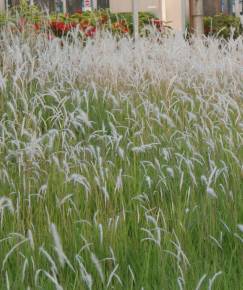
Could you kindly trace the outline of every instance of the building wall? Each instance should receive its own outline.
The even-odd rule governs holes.
[[[67,10],[69,13],[73,13],[78,10],[80,10],[82,8],[82,4],[80,0],[66,0],[67,4]]]
[[[139,11],[151,12],[164,21],[168,22],[168,24],[177,30],[183,30],[185,26],[186,0],[138,0],[139,6]],[[123,12],[132,12],[132,0],[110,0],[110,7],[111,11],[116,13]]]
[[[211,16],[221,13],[221,0],[204,0],[204,15],[209,16]]]
[[[5,0],[0,0],[0,12],[5,10]]]
[[[235,8],[234,6],[235,10],[234,12],[236,16],[240,17],[240,13],[242,12],[242,6],[243,4],[239,1],[241,0],[236,0],[235,3]]]
[[[176,30],[180,31],[185,29],[186,23],[186,13],[187,15],[186,6],[186,1],[184,0],[165,0],[166,12],[166,20],[170,26],[171,26]]]
[[[222,13],[227,15],[231,15],[233,12],[233,7],[235,2],[239,2],[241,0],[204,0],[204,14],[207,16],[214,16],[214,15]]]
[[[159,0],[140,0],[138,1],[139,11],[147,11],[153,13],[157,16],[160,17],[162,16],[161,5],[161,1]],[[110,0],[110,7],[111,11],[115,12],[125,12],[132,11],[132,0],[121,0],[123,1],[117,0]]]
[[[227,14],[232,14],[233,12],[233,3],[236,1],[232,0],[221,0],[222,2],[222,13]]]

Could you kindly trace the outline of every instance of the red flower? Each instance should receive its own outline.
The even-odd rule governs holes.
[[[85,36],[88,37],[93,37],[95,35],[96,31],[96,27],[92,26],[89,26],[85,31]]]
[[[36,31],[40,31],[40,24],[36,23],[33,25],[34,30]]]
[[[159,19],[152,19],[151,21],[152,25],[160,31],[162,31],[163,27],[163,21]]]
[[[162,21],[158,19],[153,19],[152,22],[154,25],[161,25]]]
[[[74,22],[70,23],[66,23],[59,21],[52,21],[50,24],[51,29],[55,32],[53,33],[60,34],[65,34],[77,26],[78,25]]]
[[[124,34],[129,32],[129,29],[125,20],[121,20],[116,22],[113,24],[113,29],[114,29],[119,32],[121,33],[125,33]]]

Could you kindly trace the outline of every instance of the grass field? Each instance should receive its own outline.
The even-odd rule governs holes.
[[[118,40],[107,34],[88,40],[84,47],[75,37],[72,43],[64,39],[61,46],[59,38],[48,41],[44,35],[11,34],[6,28],[0,32],[0,266],[0,289],[22,290],[27,289],[93,289],[156,290],[193,289],[243,290],[243,52],[243,39],[230,40],[226,43],[215,39],[192,39],[189,45],[179,34],[163,39],[153,35],[134,44],[131,39],[125,38]]]

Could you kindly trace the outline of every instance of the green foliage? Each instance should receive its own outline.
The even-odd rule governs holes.
[[[222,37],[226,39],[230,38],[232,36],[235,38],[239,36],[241,32],[241,27],[240,20],[238,17],[220,14],[212,17],[205,17],[204,20],[205,34],[208,35],[215,35],[219,37]]]
[[[73,21],[78,23],[82,21],[87,21],[91,24],[95,26],[100,23],[101,18],[102,20],[106,19],[106,21],[108,25],[112,25],[114,23],[121,21],[125,21],[131,32],[132,32],[133,28],[133,20],[132,13],[112,13],[108,10],[98,10],[94,11],[87,11],[80,13],[75,13],[71,15],[67,14],[60,13],[58,14],[53,14],[51,15],[51,19],[59,19],[66,22],[73,22]],[[147,25],[150,25],[152,20],[157,18],[151,13],[147,12],[140,12],[139,15],[139,23],[140,29]]]
[[[97,27],[110,30],[115,33],[133,33],[133,20],[132,13],[113,13],[109,10],[101,10],[78,12],[71,14],[65,13],[53,13],[49,16],[44,14],[38,6],[34,5],[30,6],[26,0],[21,0],[19,5],[15,6],[6,13],[0,14],[0,24],[6,24],[7,22],[11,22],[19,24],[21,22],[22,26],[28,23],[31,24],[35,24],[46,23],[50,21],[54,21],[62,22],[66,24],[72,23],[73,24],[80,25],[80,27],[87,27],[89,26],[97,28]],[[140,12],[139,15],[139,28],[141,32],[147,25],[151,25],[153,20],[157,19],[152,13],[144,12]]]
[[[7,21],[7,14],[3,12],[0,12],[0,26],[6,23]]]
[[[130,31],[133,31],[133,18],[132,13],[120,13],[114,14],[116,13],[110,13],[110,18],[112,22],[123,20],[125,20],[129,27]],[[139,15],[139,26],[141,30],[145,25],[147,25],[151,24],[152,19],[156,18],[155,17],[152,13],[146,12],[140,12]]]
[[[20,19],[24,19],[26,22],[37,23],[44,19],[44,14],[42,10],[36,5],[29,5],[29,3],[25,0],[21,0],[19,4],[20,5],[13,6],[9,11],[0,13],[0,25],[9,22],[17,23]]]

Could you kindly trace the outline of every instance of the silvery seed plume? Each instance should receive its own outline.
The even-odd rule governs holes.
[[[76,259],[78,262],[80,269],[80,273],[83,280],[87,286],[89,290],[91,290],[92,289],[93,281],[91,274],[88,273],[86,269],[81,260],[81,257],[77,255],[76,258]]]
[[[12,213],[14,213],[14,209],[12,200],[10,198],[4,197],[0,197],[0,213],[4,211],[5,208],[9,210]]]
[[[50,226],[51,233],[54,241],[55,249],[56,252],[60,263],[62,267],[64,267],[66,263],[69,266],[72,271],[74,271],[74,269],[70,262],[66,256],[63,250],[63,249],[60,237],[57,231],[56,226],[56,225],[52,223]]]
[[[238,228],[242,233],[243,231],[243,224],[238,224]]]
[[[105,278],[102,267],[99,260],[98,259],[95,254],[91,252],[91,259],[97,271],[102,282],[103,284],[105,280]]]

